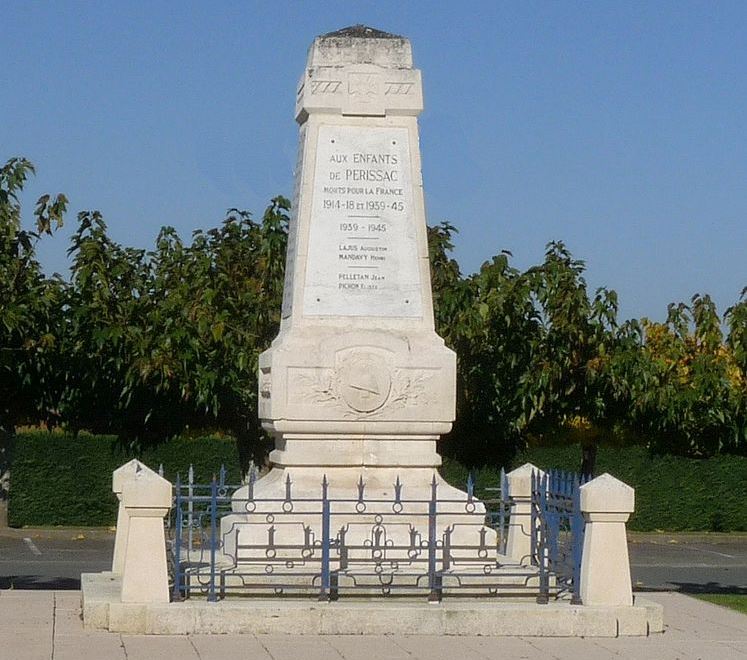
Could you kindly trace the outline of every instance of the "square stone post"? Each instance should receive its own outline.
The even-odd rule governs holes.
[[[122,499],[122,492],[124,483],[129,480],[133,479],[138,472],[144,467],[137,459],[133,459],[114,470],[112,474],[112,491],[119,500],[115,541],[112,565],[112,572],[121,575],[124,567],[124,560],[129,524],[129,520]]]
[[[539,479],[544,473],[531,463],[527,463],[505,475],[508,486],[508,495],[510,499],[509,523],[505,555],[520,563],[527,564],[531,562],[532,547],[531,488],[531,477],[533,472]]]
[[[167,561],[163,518],[167,515],[172,503],[172,485],[149,468],[141,464],[133,479],[125,480],[123,485],[122,500],[128,521],[128,529],[123,565],[121,602],[148,603],[169,602]]]
[[[606,472],[580,487],[580,505],[585,521],[585,532],[580,577],[580,596],[583,604],[591,606],[629,606],[633,604],[631,578],[626,533],[626,523],[634,508],[634,489]]]

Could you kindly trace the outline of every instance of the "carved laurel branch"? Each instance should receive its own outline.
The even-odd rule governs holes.
[[[302,393],[303,400],[313,403],[328,403],[332,402],[339,403],[340,399],[339,392],[336,390],[334,380],[334,372],[332,369],[316,370],[313,376],[301,373],[298,377],[302,385]]]

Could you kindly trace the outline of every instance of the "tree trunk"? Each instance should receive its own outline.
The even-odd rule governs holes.
[[[241,472],[243,477],[247,475],[251,465],[261,469],[269,464],[269,453],[271,449],[271,442],[256,421],[240,423],[234,431],[237,447]]]
[[[594,476],[596,467],[597,449],[598,448],[596,444],[590,445],[582,445],[582,459],[580,471],[581,475],[590,478]]]

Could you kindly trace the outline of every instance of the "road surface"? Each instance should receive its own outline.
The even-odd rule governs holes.
[[[629,543],[632,577],[635,589],[643,591],[674,590],[689,593],[747,593],[747,534],[631,534]],[[98,572],[110,569],[115,534],[111,530],[97,529],[55,529],[51,530],[13,529],[0,529],[0,589],[80,589],[80,572]]]

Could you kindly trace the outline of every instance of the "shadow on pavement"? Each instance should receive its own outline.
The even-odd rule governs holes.
[[[81,587],[80,579],[28,575],[20,576],[0,576],[0,590],[5,589],[30,590],[79,590]]]
[[[716,582],[698,583],[669,581],[667,587],[652,587],[638,586],[634,587],[634,592],[657,592],[676,591],[687,594],[726,594],[747,595],[747,587],[734,585],[724,585]]]
[[[747,587],[734,585],[723,585],[717,582],[699,583],[677,582],[671,582],[676,586],[678,591],[690,594],[730,594],[747,595]]]

